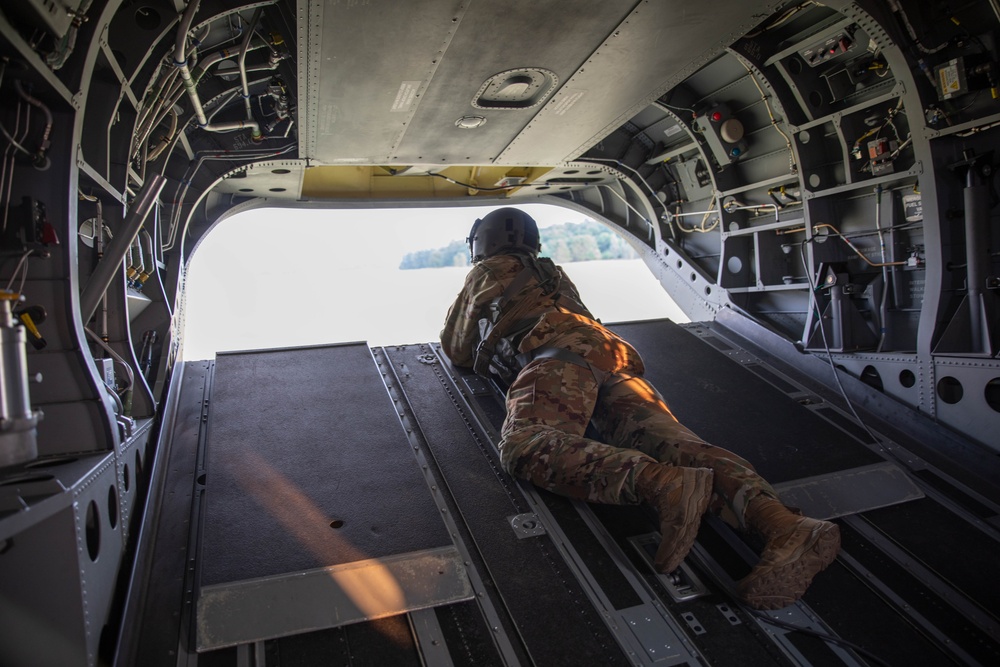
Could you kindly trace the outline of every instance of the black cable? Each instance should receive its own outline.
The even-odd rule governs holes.
[[[842,647],[852,650],[873,662],[883,667],[892,667],[889,663],[860,646],[849,641],[833,635],[782,621],[756,611],[751,611],[752,615],[765,622],[790,631],[799,632]]]
[[[804,249],[806,243],[814,241],[815,236],[799,244],[799,253],[810,289],[810,306],[815,312],[818,318],[818,326],[826,353],[828,361],[841,396],[857,422],[887,458],[901,465],[904,470],[909,467],[887,448],[883,443],[860,417],[848,395],[841,381],[839,372],[833,357],[832,351],[829,345],[815,293],[819,288],[813,281],[811,267],[807,265]]]
[[[441,178],[453,184],[471,189],[489,192],[496,191],[505,191],[521,187],[523,186],[521,184],[515,185],[496,187],[486,187],[478,186],[461,182],[439,173],[434,173],[428,172],[430,176]]]

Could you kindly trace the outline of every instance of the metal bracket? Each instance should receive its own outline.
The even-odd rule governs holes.
[[[707,633],[707,631],[701,623],[700,623],[692,612],[685,612],[680,615],[695,635],[702,635]]]
[[[737,614],[726,603],[716,604],[716,607],[719,611],[730,624],[734,626],[742,624],[742,622]]]
[[[470,375],[462,378],[472,396],[486,395],[491,393],[491,389],[487,382],[478,376],[474,375]]]
[[[657,572],[654,566],[654,556],[660,541],[660,536],[656,533],[650,533],[629,538],[630,542],[642,558],[656,574],[661,584],[675,602],[682,602],[704,596],[708,594],[708,589],[686,562],[682,562],[678,569],[670,573],[664,574]]]
[[[532,513],[525,513],[508,517],[508,520],[519,540],[522,539],[546,534],[546,530],[542,523],[536,514]]]

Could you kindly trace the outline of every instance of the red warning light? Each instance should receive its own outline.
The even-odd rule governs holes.
[[[715,122],[721,121],[722,117],[722,116],[721,112],[717,111],[716,111],[711,114],[711,120]]]

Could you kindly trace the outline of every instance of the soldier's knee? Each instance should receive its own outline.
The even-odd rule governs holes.
[[[530,466],[536,455],[538,449],[544,440],[541,427],[530,427],[505,433],[499,444],[499,448],[501,465],[506,472],[516,477],[525,477],[525,469]]]

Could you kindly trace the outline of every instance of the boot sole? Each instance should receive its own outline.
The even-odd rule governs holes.
[[[739,589],[740,595],[744,602],[755,609],[768,610],[781,609],[799,600],[817,574],[825,569],[835,560],[840,548],[840,528],[835,524],[824,522],[817,526],[808,540],[801,548],[797,556],[781,564],[757,574],[752,573],[740,583]]]
[[[678,568],[690,550],[697,536],[702,515],[706,512],[711,499],[714,474],[710,469],[699,468],[684,472],[683,488],[684,492],[682,502],[673,515],[661,521],[661,524],[674,522],[678,513],[683,513],[683,522],[682,527],[669,542],[661,535],[661,544],[657,552],[654,564],[657,570],[663,573],[672,572]]]

